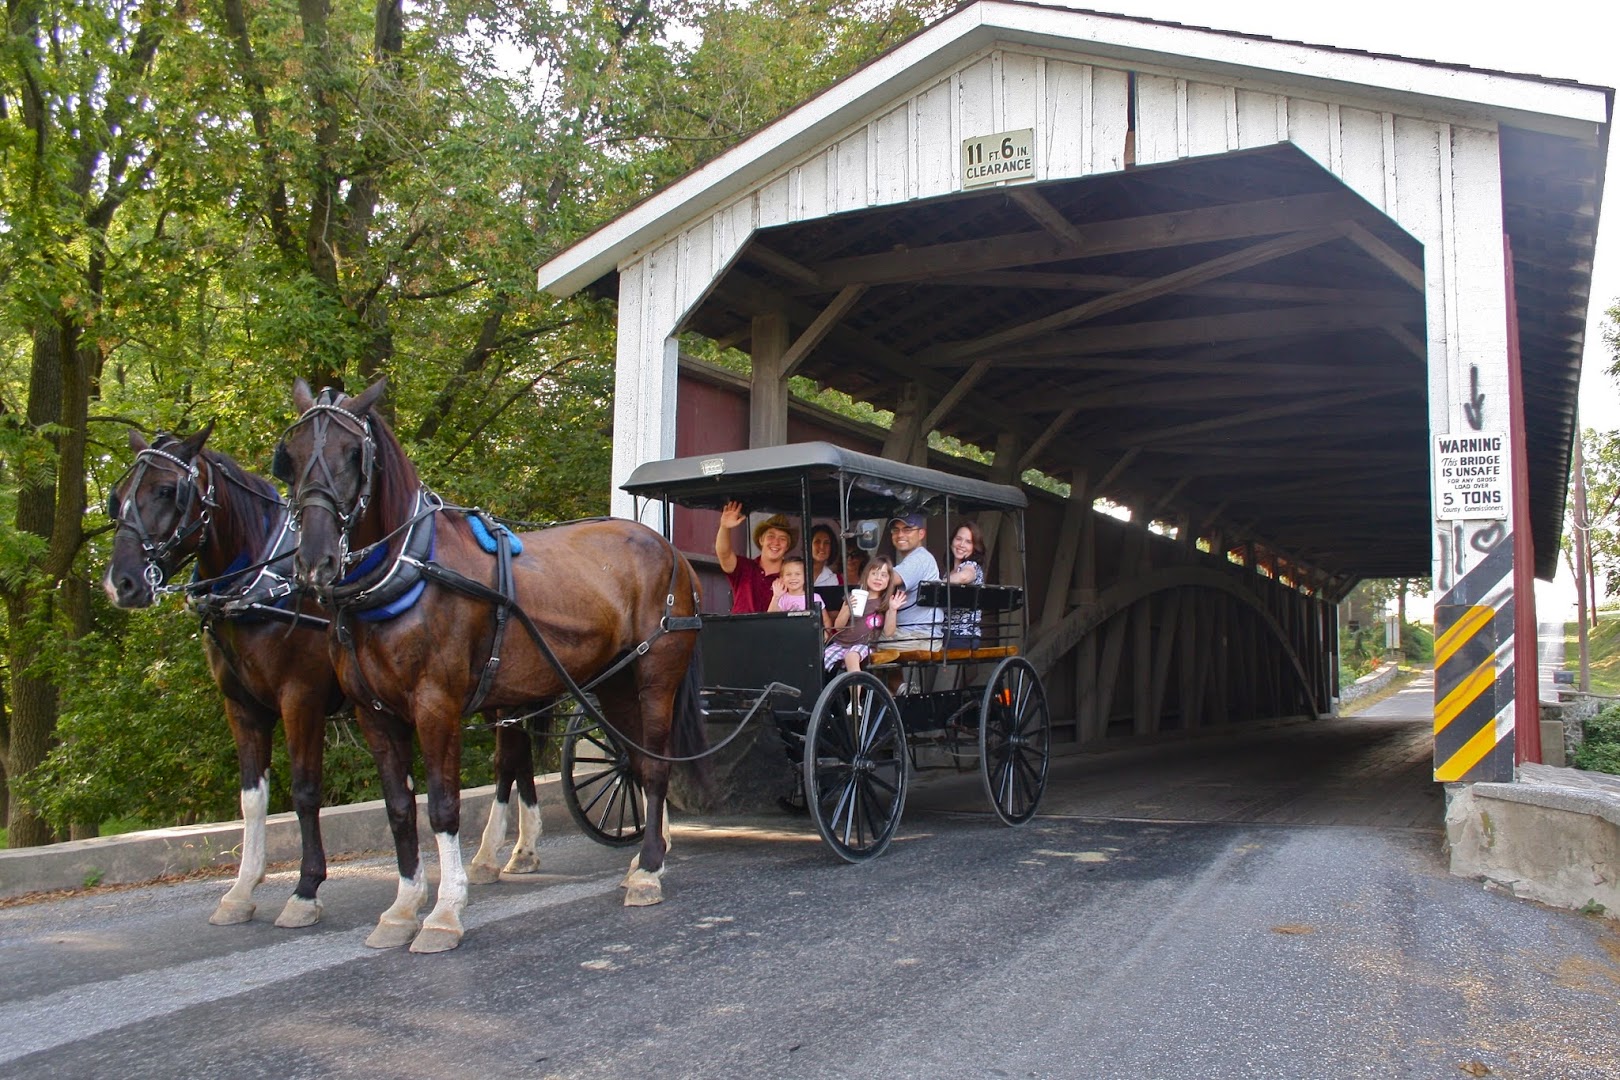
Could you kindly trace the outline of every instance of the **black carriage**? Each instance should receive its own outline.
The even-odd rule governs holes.
[[[858,862],[881,853],[898,827],[912,770],[977,768],[992,809],[1009,826],[1032,818],[1044,790],[1050,754],[1050,722],[1044,689],[1036,669],[1020,654],[1028,628],[1020,585],[954,585],[942,580],[921,586],[917,603],[942,609],[936,635],[926,640],[874,641],[868,668],[828,676],[822,664],[826,635],[814,604],[809,611],[703,616],[704,706],[710,722],[730,722],[736,731],[763,717],[774,723],[801,783],[802,800],[822,837],[844,859]],[[833,524],[844,543],[877,550],[891,516],[917,511],[939,521],[947,539],[965,514],[1003,513],[1002,541],[1017,544],[1017,580],[1023,582],[1023,492],[1013,487],[885,460],[819,441],[646,463],[622,486],[643,506],[660,503],[666,536],[670,535],[671,506],[716,510],[735,498],[754,514],[785,514],[801,522],[801,537],[809,538],[813,522]],[[644,822],[628,751],[613,734],[580,718],[564,742],[564,797],[576,821],[593,837],[609,845],[638,843]],[[948,613],[977,612],[978,639],[945,638]],[[818,589],[834,612],[844,598]]]

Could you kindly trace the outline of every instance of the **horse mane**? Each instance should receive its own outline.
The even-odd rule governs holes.
[[[376,410],[372,409],[368,413],[375,448],[374,477],[372,497],[374,510],[378,513],[383,531],[389,532],[403,524],[412,516],[416,494],[421,485],[420,476],[391,427]]]
[[[227,536],[230,529],[237,529],[237,541],[246,543],[256,552],[266,543],[277,516],[275,510],[284,504],[280,492],[269,480],[245,468],[230,454],[205,446],[197,454],[219,475],[214,485],[216,502],[229,519],[216,524]],[[153,449],[170,452],[185,441],[185,436],[163,433],[153,441]],[[239,500],[229,492],[232,487],[242,488],[251,498]],[[242,503],[252,504],[250,509]]]

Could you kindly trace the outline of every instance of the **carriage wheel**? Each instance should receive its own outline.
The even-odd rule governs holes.
[[[824,840],[846,861],[860,862],[878,855],[887,847],[898,826],[906,793],[907,763],[904,736],[896,704],[884,684],[868,672],[843,672],[826,686],[816,703],[806,730],[803,768],[804,790],[809,812]]]
[[[997,666],[982,699],[979,738],[981,777],[987,797],[999,818],[1008,825],[1021,825],[1033,816],[1044,791],[1050,757],[1051,733],[1050,718],[1044,689],[1035,668],[1023,657],[1009,657]]]
[[[610,847],[625,847],[640,843],[645,831],[645,802],[641,785],[634,772],[628,750],[616,737],[581,716],[570,724],[563,743],[561,765],[564,801],[573,819],[591,839]]]

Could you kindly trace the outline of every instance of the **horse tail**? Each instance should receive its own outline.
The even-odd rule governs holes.
[[[677,693],[671,735],[671,755],[678,757],[693,757],[697,759],[683,764],[688,778],[706,806],[712,803],[713,788],[712,757],[707,752],[709,747],[706,724],[701,705],[701,687],[703,683],[703,663],[700,631]]]

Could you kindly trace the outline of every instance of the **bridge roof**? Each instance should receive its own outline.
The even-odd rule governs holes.
[[[989,450],[1004,433],[1020,435],[1025,464],[1065,480],[1080,472],[1097,491],[1150,517],[1177,518],[1263,543],[1334,578],[1427,576],[1431,568],[1428,387],[1422,245],[1291,142],[1039,183],[955,192],[757,229],[680,326],[722,341],[747,342],[754,316],[784,311],[795,336],[834,311],[837,326],[796,361],[795,373],[890,409],[910,382],[955,405],[931,417],[929,427]],[[1572,82],[1163,23],[1016,0],[975,0],[551,258],[538,272],[543,290],[617,295],[617,269],[827,144],[896,99],[994,46],[1063,50],[1128,68],[1199,73],[1234,84],[1339,98],[1498,132],[1503,227],[1512,245],[1537,573],[1554,574],[1561,531],[1613,91]],[[1289,244],[1318,227],[1342,232],[1193,286],[1132,295],[1253,252],[1268,233]],[[1087,294],[1106,304],[1086,314],[1083,334],[1064,329]],[[1130,305],[1107,311],[1110,294],[1131,296]]]

